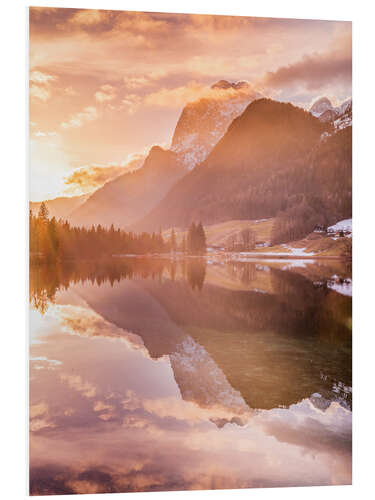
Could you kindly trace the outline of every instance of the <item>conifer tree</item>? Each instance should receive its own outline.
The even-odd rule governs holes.
[[[45,222],[48,220],[49,212],[47,207],[45,203],[43,202],[42,202],[39,209],[38,215],[38,219],[39,219],[44,222]]]
[[[184,234],[181,245],[181,251],[184,253],[186,253],[186,238],[185,234]]]
[[[176,251],[176,237],[174,228],[172,228],[170,240],[170,249],[173,253],[174,252]]]
[[[197,251],[200,255],[206,253],[206,237],[203,226],[201,222],[200,221],[196,229],[196,239]]]

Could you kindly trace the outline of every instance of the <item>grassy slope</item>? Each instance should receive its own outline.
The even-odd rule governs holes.
[[[304,253],[313,253],[317,256],[326,257],[342,257],[350,255],[351,246],[352,242],[350,238],[340,238],[334,239],[330,237],[316,233],[310,233],[306,238],[283,245],[277,245],[270,247],[254,249],[254,252],[261,254],[272,254],[276,253],[289,254],[294,258],[292,249],[304,249]],[[224,246],[231,235],[239,233],[246,227],[256,232],[256,241],[266,242],[270,242],[272,227],[274,219],[270,218],[259,222],[252,220],[233,220],[211,225],[205,226],[207,242],[207,246]],[[175,228],[177,243],[180,244],[184,235],[188,233]],[[166,239],[170,238],[171,228],[163,232],[163,237]]]
[[[269,242],[273,223],[273,219],[271,218],[266,220],[262,220],[259,222],[252,220],[233,220],[207,226],[205,226],[206,237],[208,246],[216,245],[217,246],[224,246],[228,238],[233,234],[239,233],[246,228],[252,229],[256,234],[256,240],[259,241]],[[175,229],[177,242],[180,243],[183,237],[188,232],[180,231]],[[171,229],[169,229],[163,232],[163,238],[170,238]]]
[[[312,253],[316,256],[325,257],[349,257],[351,254],[351,248],[352,242],[351,238],[341,237],[343,238],[334,238],[313,233],[312,233],[306,237],[306,238],[283,245],[276,245],[272,247],[268,247],[265,252],[264,249],[257,249],[258,253],[290,253],[293,257],[293,249],[303,249],[306,254]]]

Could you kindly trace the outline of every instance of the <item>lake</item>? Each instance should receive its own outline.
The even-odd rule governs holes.
[[[221,262],[200,257],[175,261],[157,258],[123,258],[99,263],[89,262],[67,263],[53,267],[30,266],[30,494],[55,494],[179,490],[351,484],[352,467],[352,390],[351,267],[349,263],[337,261],[273,260]]]

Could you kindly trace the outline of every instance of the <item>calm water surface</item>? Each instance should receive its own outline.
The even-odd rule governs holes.
[[[122,259],[116,262],[68,264],[58,268],[32,267],[30,278],[30,494],[84,493],[345,484],[351,483],[351,299],[349,287],[351,277],[349,265],[331,261],[321,264],[300,261],[224,263],[194,259],[176,263],[154,259]]]

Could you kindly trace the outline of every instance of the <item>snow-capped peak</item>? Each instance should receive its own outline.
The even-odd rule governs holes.
[[[323,97],[316,100],[310,109],[311,114],[316,117],[323,122],[332,122],[336,130],[342,129],[352,125],[352,98],[347,99],[338,106],[334,107],[331,102],[327,97]]]
[[[320,98],[314,102],[310,109],[310,111],[313,115],[318,117],[328,110],[332,110],[333,108],[331,101],[326,97],[322,97]]]
[[[178,121],[172,140],[171,150],[178,154],[180,161],[186,168],[191,169],[205,160],[213,148],[221,138],[232,121],[242,113],[252,100],[258,99],[261,95],[254,91],[248,82],[242,81],[231,83],[225,80],[221,80],[210,87],[213,89],[235,90],[237,92],[230,92],[226,95],[221,93],[217,99],[214,95],[211,98],[201,99],[190,103],[185,106]]]

